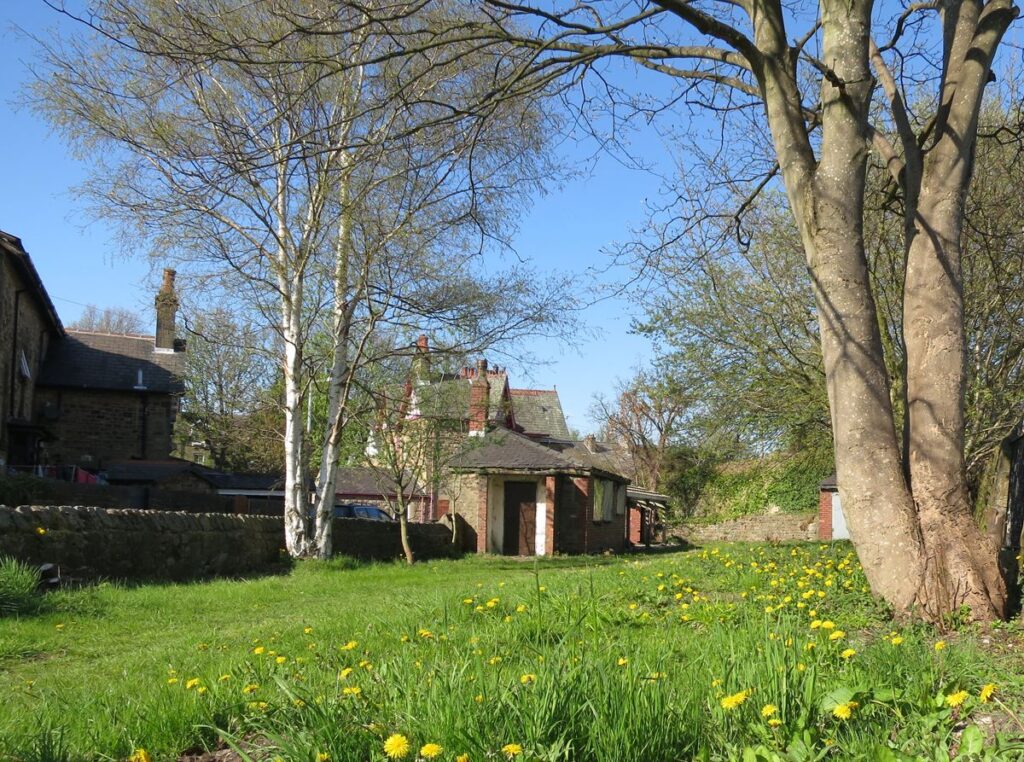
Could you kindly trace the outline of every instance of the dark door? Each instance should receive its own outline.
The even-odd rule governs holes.
[[[536,495],[537,485],[532,482],[505,482],[504,491],[504,520],[503,555],[535,555],[536,519]]]

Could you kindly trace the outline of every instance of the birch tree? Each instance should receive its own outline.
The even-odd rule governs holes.
[[[630,61],[667,77],[672,92],[658,103],[633,99],[634,111],[655,118],[680,101],[734,118],[748,118],[752,132],[765,123],[772,154],[765,178],[749,182],[754,192],[780,178],[801,242],[815,303],[828,392],[839,488],[851,533],[872,589],[898,610],[938,621],[964,606],[976,620],[1006,616],[1008,592],[996,562],[997,539],[984,535],[971,518],[964,462],[965,354],[961,235],[981,105],[1003,35],[1019,11],[1011,0],[954,0],[914,3],[901,10],[877,7],[869,0],[821,1],[813,8],[785,5],[777,0],[659,0],[607,7],[593,2],[548,6],[489,0],[500,40],[515,39],[536,56],[507,91],[571,75],[577,83],[604,61]],[[866,163],[869,151],[879,155],[903,199],[903,249],[902,334],[906,352],[906,449],[897,430],[868,264],[863,225]],[[931,95],[927,109],[910,108],[904,83],[926,82]],[[617,101],[626,86],[597,90],[608,100]]]
[[[45,43],[35,96],[37,106],[93,170],[82,190],[97,214],[119,223],[131,250],[146,244],[162,259],[174,259],[221,302],[240,302],[276,333],[283,386],[286,544],[292,555],[329,554],[333,480],[348,391],[369,339],[380,325],[419,320],[431,306],[435,322],[458,321],[460,316],[443,301],[425,297],[445,293],[450,275],[468,282],[488,242],[503,239],[514,202],[537,183],[543,141],[535,111],[511,101],[476,112],[459,99],[489,91],[503,74],[506,56],[477,52],[456,40],[439,48],[436,38],[463,24],[459,3],[354,5],[329,1],[268,0],[240,5],[222,0],[194,6],[163,0],[101,0],[86,13],[58,6],[93,32]],[[317,367],[309,342],[326,325],[332,349],[326,366],[329,425],[323,439],[316,520],[311,523],[307,468],[314,440],[305,432],[303,409]],[[473,303],[457,302],[471,318],[495,303],[478,278]],[[544,308],[533,319],[509,321],[509,336],[543,322]],[[491,135],[492,123],[501,134],[518,136],[517,149]]]

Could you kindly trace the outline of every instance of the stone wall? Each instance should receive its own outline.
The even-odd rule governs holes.
[[[672,532],[693,543],[738,541],[743,542],[785,542],[812,541],[818,539],[817,514],[793,514],[776,512],[757,515],[747,516],[710,526],[688,526]]]
[[[269,570],[281,561],[281,549],[284,544],[282,520],[270,517],[60,506],[24,506],[16,508],[0,506],[0,555],[7,555],[32,563],[57,563],[64,574],[93,578],[182,580],[212,576],[239,575]]]
[[[61,506],[25,506],[14,508],[0,505],[0,553],[34,564],[51,563],[60,565],[62,573],[79,577],[142,580],[183,580],[214,576],[232,576],[270,571],[280,564],[283,556],[284,540],[283,521],[278,517]],[[402,556],[398,524],[355,519],[337,519],[334,528],[334,553],[370,560],[391,560]],[[418,560],[459,555],[450,542],[450,531],[442,524],[409,524],[410,539]]]
[[[92,507],[176,511],[192,513],[276,513],[272,508],[240,511],[236,509],[234,497],[210,492],[179,491],[142,486],[89,485],[66,482],[54,479],[36,479],[29,483],[28,494],[13,498],[6,494],[5,481],[0,477],[0,502],[23,499],[35,505],[59,506],[64,505],[87,505]],[[23,487],[27,482],[21,482],[18,487]],[[282,515],[278,509],[276,515]]]

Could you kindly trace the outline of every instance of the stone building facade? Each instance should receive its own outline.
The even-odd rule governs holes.
[[[64,330],[54,307],[29,256],[18,238],[0,231],[0,467],[10,464],[34,463],[44,433],[33,421],[36,399],[36,386],[42,364],[52,343],[63,338]]]
[[[167,269],[156,302],[156,336],[118,335],[64,329],[27,252],[18,238],[0,231],[0,410],[0,465],[17,469],[76,466],[95,472],[114,462],[132,459],[166,460],[172,451],[172,432],[183,385],[185,343],[174,337],[178,301],[174,288],[174,272]]]

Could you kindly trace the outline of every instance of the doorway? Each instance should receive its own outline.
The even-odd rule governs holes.
[[[504,483],[504,518],[502,551],[503,555],[536,555],[536,519],[537,507],[536,498],[537,484],[533,482],[523,482],[509,481]]]

